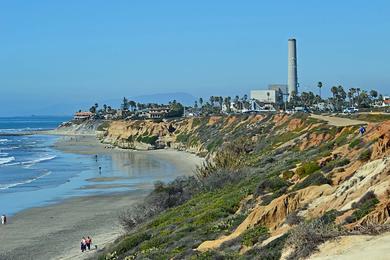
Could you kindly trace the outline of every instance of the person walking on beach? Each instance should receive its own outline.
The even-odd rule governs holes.
[[[1,217],[1,224],[4,225],[7,223],[7,218],[5,214],[4,213]]]
[[[86,245],[88,249],[89,251],[92,243],[92,240],[89,235],[86,240]]]
[[[82,237],[81,243],[80,246],[81,252],[87,251],[86,250],[86,241],[85,237]]]

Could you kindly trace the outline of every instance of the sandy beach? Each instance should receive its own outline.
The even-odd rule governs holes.
[[[9,224],[0,227],[0,259],[83,259],[93,256],[96,250],[82,254],[79,249],[79,244],[82,236],[91,236],[95,245],[100,249],[120,236],[123,232],[118,222],[118,214],[143,198],[151,190],[152,185],[140,187],[135,191],[112,194],[81,197],[70,199],[49,206],[33,208],[22,211],[9,218]],[[71,137],[67,136],[60,139],[55,145],[56,149],[71,153],[92,154],[97,154],[125,152],[121,149],[111,148],[107,149],[107,145],[103,145],[97,142],[95,138],[90,136],[77,136]],[[203,163],[203,159],[188,153],[171,150],[157,150],[155,151],[125,151],[129,153],[148,153],[162,160],[166,160],[175,165],[178,171],[184,175],[192,175],[196,166]],[[107,177],[102,179],[96,178],[89,180],[97,185],[101,182],[108,181]]]

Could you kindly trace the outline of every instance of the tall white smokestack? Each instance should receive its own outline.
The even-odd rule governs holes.
[[[296,40],[294,39],[289,39],[288,42],[288,91],[289,95],[288,99],[290,102],[292,92],[298,93],[297,84],[298,84],[297,73],[297,66],[296,45]]]

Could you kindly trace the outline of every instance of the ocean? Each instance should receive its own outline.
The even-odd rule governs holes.
[[[39,134],[24,135],[31,131],[48,130],[56,128],[59,124],[70,119],[66,117],[16,117],[12,118],[0,118],[0,214],[6,214],[11,215],[28,208],[42,206],[69,198],[80,196],[95,195],[128,191],[140,191],[152,185],[156,180],[169,181],[180,175],[175,165],[150,154],[125,151],[110,152],[99,154],[97,158],[91,154],[66,153],[56,149],[54,145],[58,139],[63,137]]]

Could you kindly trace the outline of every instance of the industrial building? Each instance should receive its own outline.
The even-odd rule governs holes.
[[[296,40],[294,39],[289,39],[288,42],[288,83],[287,81],[288,89],[288,94],[289,92],[288,100],[290,101],[293,92],[298,95],[298,87],[297,66],[297,57],[296,44]]]
[[[269,86],[268,84],[268,89],[271,90],[273,90],[280,91],[282,95],[288,95],[288,88],[286,84],[270,84]]]
[[[252,90],[250,94],[251,98],[259,101],[265,103],[270,103],[278,105],[282,105],[284,101],[283,97],[287,96],[289,102],[293,93],[298,94],[298,88],[297,65],[297,60],[296,39],[288,39],[288,75],[287,84],[272,84],[268,85],[268,90]]]
[[[257,100],[264,103],[280,104],[283,103],[282,93],[278,90],[252,90],[250,93],[250,98],[253,99]]]

